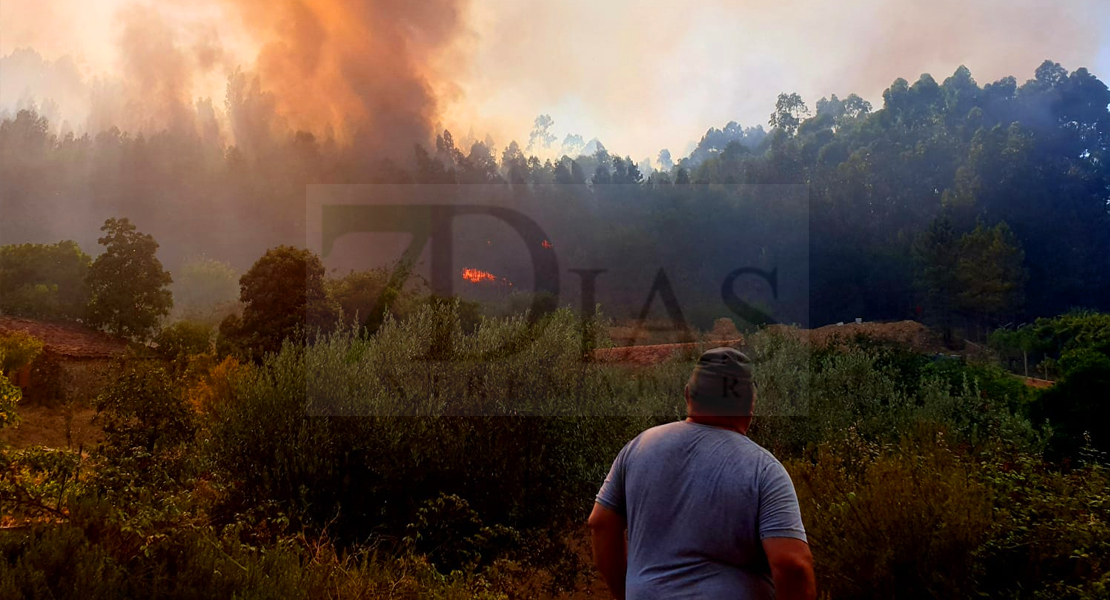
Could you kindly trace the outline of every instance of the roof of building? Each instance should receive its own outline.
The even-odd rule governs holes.
[[[127,340],[101,332],[79,324],[48,322],[16,317],[0,316],[0,332],[15,331],[23,331],[42,341],[46,352],[73,358],[109,358],[121,355],[128,347]]]

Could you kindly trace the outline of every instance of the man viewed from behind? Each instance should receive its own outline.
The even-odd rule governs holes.
[[[595,563],[615,597],[621,600],[678,599],[812,599],[816,597],[814,572],[795,491],[786,470],[770,453],[746,437],[755,400],[751,361],[733,348],[717,348],[702,355],[685,389],[688,419],[648,429],[626,445],[617,456],[598,495],[590,519]]]

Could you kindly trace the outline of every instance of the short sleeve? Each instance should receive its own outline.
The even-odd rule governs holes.
[[[760,483],[760,491],[758,523],[760,539],[779,537],[792,538],[807,541],[801,517],[799,503],[791,480],[785,468],[777,461],[772,461],[763,472]]]
[[[618,454],[611,467],[595,499],[599,503],[609,509],[622,515],[626,514],[624,478],[625,464],[628,447],[627,444]]]

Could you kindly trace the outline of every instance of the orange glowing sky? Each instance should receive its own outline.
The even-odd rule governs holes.
[[[797,91],[811,104],[822,95],[857,93],[879,105],[882,91],[897,77],[912,79],[926,71],[940,80],[965,63],[981,84],[1011,73],[1023,82],[1043,59],[1052,58],[1071,70],[1085,65],[1104,80],[1110,79],[1110,1],[1078,0],[1052,4],[1037,0],[910,0],[857,0],[850,3],[801,0],[704,0],[694,3],[653,0],[558,0],[442,0],[437,6],[457,5],[459,12],[449,31],[427,31],[439,16],[425,13],[412,17],[418,39],[439,38],[410,52],[432,97],[435,126],[451,128],[458,136],[493,137],[500,148],[513,138],[524,144],[536,114],[551,114],[559,141],[569,132],[601,139],[608,148],[639,160],[668,147],[676,156],[685,154],[707,128],[735,120],[745,125],[764,124],[779,91]],[[49,61],[70,55],[86,79],[122,77],[121,20],[138,6],[158,16],[173,44],[193,49],[217,39],[219,52],[193,66],[186,93],[194,98],[208,96],[220,107],[227,75],[237,67],[254,69],[264,46],[274,55],[273,38],[296,26],[286,18],[260,29],[261,13],[297,5],[299,0],[162,0],[39,0],[0,3],[0,56],[30,46]],[[340,36],[373,47],[392,24],[355,28],[343,17],[321,19],[323,36]],[[0,109],[26,95],[41,96],[33,82],[0,72]],[[374,0],[383,14],[413,10],[401,0]],[[333,103],[312,113],[357,110],[349,104]],[[80,111],[80,102],[61,102],[63,111]],[[323,4],[348,5],[358,0],[322,0]],[[329,116],[329,124],[343,120],[342,114]]]

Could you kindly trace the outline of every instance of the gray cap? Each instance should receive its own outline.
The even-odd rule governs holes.
[[[723,347],[708,350],[700,357],[688,382],[688,389],[694,402],[701,407],[736,415],[746,416],[751,414],[753,399],[753,379],[752,362],[745,354],[731,347]]]

